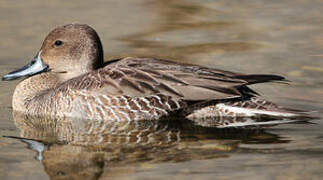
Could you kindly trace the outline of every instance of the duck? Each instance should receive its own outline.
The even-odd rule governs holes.
[[[255,91],[251,89],[248,85],[271,82],[286,82],[285,78],[279,75],[263,74],[246,74],[233,72],[191,64],[180,63],[165,59],[129,57],[115,59],[105,62],[102,44],[97,33],[93,28],[86,24],[73,23],[60,26],[51,31],[44,40],[40,49],[30,63],[23,67],[7,74],[2,77],[3,82],[23,78],[16,87],[13,94],[12,103],[13,110],[27,114],[38,116],[61,117],[67,117],[103,121],[121,121],[159,120],[171,117],[184,118],[202,124],[213,124],[218,127],[260,126],[294,122],[299,117],[303,117],[305,111],[294,110],[282,107],[264,99]]]

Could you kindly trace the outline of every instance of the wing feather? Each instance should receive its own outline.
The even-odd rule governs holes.
[[[159,93],[176,99],[180,99],[192,101],[202,101],[227,99],[240,97],[251,94],[255,95],[258,94],[246,86],[248,85],[263,82],[282,81],[286,80],[283,77],[275,75],[254,74],[250,75],[237,73],[187,64],[182,64],[170,61],[150,58],[124,58],[109,64],[103,68],[97,70],[71,80],[75,83],[64,83],[60,86],[70,86],[67,88],[80,88],[85,87],[89,90],[96,89],[90,93],[105,93],[111,95],[124,95],[140,97]],[[83,85],[87,82],[87,86]],[[101,78],[101,81],[96,81]]]

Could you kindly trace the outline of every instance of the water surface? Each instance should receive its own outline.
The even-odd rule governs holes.
[[[107,144],[94,143],[102,141],[102,137],[85,135],[79,136],[78,132],[88,125],[81,122],[73,125],[63,124],[58,128],[53,126],[51,121],[43,121],[43,126],[34,126],[32,119],[17,118],[12,112],[11,103],[11,96],[18,81],[8,82],[0,82],[0,135],[30,138],[43,140],[44,146],[35,146],[45,150],[40,155],[22,140],[0,137],[0,179],[153,179],[313,179],[320,179],[323,175],[323,115],[321,111],[323,104],[323,57],[317,56],[323,53],[323,20],[322,16],[323,2],[316,0],[278,1],[253,0],[233,1],[154,0],[94,1],[89,2],[67,1],[44,2],[39,0],[33,0],[26,2],[3,0],[0,4],[0,76],[24,65],[35,55],[48,32],[56,26],[72,22],[87,23],[96,29],[102,40],[106,59],[129,56],[149,56],[172,59],[181,62],[193,63],[223,69],[248,73],[273,73],[285,76],[292,81],[290,85],[276,84],[265,84],[252,87],[269,99],[288,107],[319,111],[314,115],[321,117],[312,124],[289,124],[263,130],[235,130],[225,131],[186,124],[167,122],[148,122],[142,125],[123,125],[128,131],[135,127],[137,134],[148,129],[161,133],[150,135],[145,133],[132,139],[125,136],[115,136],[108,133],[104,134]],[[122,125],[111,124],[111,129]]]

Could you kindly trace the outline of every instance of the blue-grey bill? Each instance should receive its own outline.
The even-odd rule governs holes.
[[[41,53],[41,51],[39,51],[32,61],[28,64],[19,69],[9,73],[1,78],[4,81],[14,80],[22,77],[31,76],[36,74],[47,70],[49,66],[43,63],[40,55]]]

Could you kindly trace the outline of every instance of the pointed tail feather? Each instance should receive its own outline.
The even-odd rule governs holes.
[[[252,84],[268,82],[289,82],[284,77],[276,75],[270,75],[256,74],[252,74],[250,75],[243,75],[235,76],[235,78],[241,79],[246,81],[249,83],[247,84]]]

